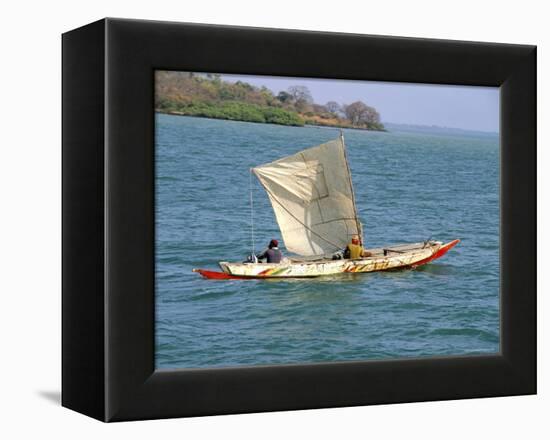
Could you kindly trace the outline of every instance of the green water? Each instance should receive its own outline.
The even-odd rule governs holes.
[[[497,135],[396,132],[387,133],[344,130],[359,215],[364,225],[367,247],[433,239],[444,241],[460,238],[462,242],[443,258],[419,269],[302,280],[216,281],[203,279],[191,270],[196,267],[217,269],[217,261],[242,261],[251,250],[249,184],[249,168],[335,138],[338,130],[312,127],[290,127],[164,115],[156,116],[156,363],[158,368],[184,368],[325,362],[372,359],[496,353],[499,349],[499,147]],[[253,182],[257,249],[280,236],[269,202],[259,183]]]

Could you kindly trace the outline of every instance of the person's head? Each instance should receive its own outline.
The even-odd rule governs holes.
[[[356,235],[354,235],[351,240],[352,244],[357,245],[359,245],[359,237]]]
[[[269,248],[272,249],[270,248],[278,247],[278,241],[276,239],[272,239],[269,244]]]

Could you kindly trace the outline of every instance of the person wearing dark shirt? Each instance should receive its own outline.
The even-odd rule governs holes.
[[[269,244],[268,248],[263,252],[256,257],[260,260],[266,259],[268,263],[280,263],[282,259],[282,253],[278,247],[278,242],[276,239],[272,239]]]

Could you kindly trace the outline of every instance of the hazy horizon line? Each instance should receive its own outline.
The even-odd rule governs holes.
[[[382,124],[387,125],[403,126],[415,128],[438,129],[442,130],[457,131],[470,132],[499,135],[499,131],[489,130],[476,129],[456,127],[448,126],[444,126],[433,124],[416,124],[403,122],[381,121]]]

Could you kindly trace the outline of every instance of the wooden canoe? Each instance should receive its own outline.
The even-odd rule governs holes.
[[[404,268],[414,268],[428,263],[443,256],[461,240],[456,239],[445,244],[437,241],[398,245],[367,250],[372,254],[368,257],[353,260],[347,259],[333,260],[329,259],[309,260],[292,258],[288,258],[277,264],[269,263],[241,263],[219,262],[222,272],[203,269],[192,269],[207,279],[256,279],[279,278],[308,278],[346,273],[363,273]]]

